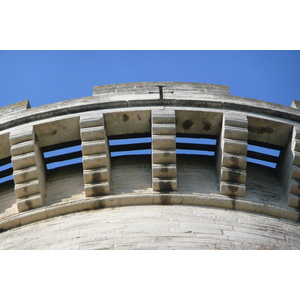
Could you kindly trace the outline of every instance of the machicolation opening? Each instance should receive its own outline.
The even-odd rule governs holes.
[[[229,95],[228,87],[210,84],[159,82],[148,82],[95,87],[92,96],[65,101],[32,109],[27,101],[21,103],[22,112],[6,114],[2,107],[3,117],[0,121],[0,249],[169,249],[300,249],[300,112],[295,100],[290,108],[257,100]]]

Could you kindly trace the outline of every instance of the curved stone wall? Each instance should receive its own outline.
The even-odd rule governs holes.
[[[206,208],[197,206],[173,205],[147,205],[143,206],[129,206],[79,212],[45,220],[9,230],[0,235],[0,249],[121,249],[138,249],[149,250],[160,249],[165,250],[182,249],[199,249],[210,250],[221,249],[225,250],[232,249],[250,249],[254,250],[263,249],[282,249],[291,250],[300,248],[300,236],[298,224],[281,219],[265,216],[217,208]]]
[[[228,216],[248,216],[254,223],[246,231],[255,230],[255,222],[265,228],[265,220],[278,224],[275,230],[282,231],[283,240],[274,236],[265,243],[260,236],[256,242],[247,242],[247,233],[244,246],[239,245],[225,234],[228,244],[218,241],[224,239],[224,232],[217,238],[218,242],[207,241],[207,246],[194,236],[194,242],[187,242],[186,247],[201,249],[207,248],[276,248],[293,249],[298,247],[296,231],[299,219],[300,172],[299,139],[300,122],[299,101],[293,101],[292,108],[256,100],[231,96],[227,87],[207,84],[158,82],[125,84],[95,87],[92,96],[60,102],[31,109],[29,103],[25,101],[0,109],[0,163],[3,167],[0,172],[0,229],[3,248],[18,248],[20,234],[26,239],[36,239],[27,228],[47,230],[43,224],[57,224],[86,214],[87,222],[93,223],[94,216],[120,214],[133,210],[138,223],[130,224],[133,236],[135,231],[148,217],[138,218],[142,204],[147,213],[170,210],[179,223],[180,210],[184,216],[182,222],[193,228],[194,224],[193,214],[216,211],[234,227],[234,221]],[[153,235],[148,235],[146,244],[153,243],[156,248],[182,248],[185,240],[175,239],[171,244],[155,243]],[[54,237],[49,240],[51,247],[46,243],[23,243],[21,247],[53,248],[58,241]],[[146,248],[138,242],[126,242],[123,235],[117,242],[127,248]],[[277,152],[275,156],[267,152],[262,153],[252,150],[252,146],[266,147]],[[251,159],[258,159],[263,162],[272,163],[273,167],[251,163]],[[163,224],[167,231],[178,230],[177,225]],[[72,247],[73,233],[70,233],[70,242],[66,248]],[[118,248],[111,237],[112,241],[108,248]],[[68,152],[69,147],[77,147],[75,152]],[[82,248],[90,248],[83,240]],[[55,166],[60,162],[65,162],[63,167]],[[5,180],[12,173],[13,180]],[[188,210],[191,214],[191,221],[188,221]],[[76,163],[68,163],[72,159],[77,159]],[[215,230],[222,230],[216,225]]]

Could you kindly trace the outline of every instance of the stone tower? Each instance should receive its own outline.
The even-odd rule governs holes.
[[[299,213],[300,177],[300,102],[294,100],[291,108],[257,100],[231,96],[227,86],[192,83],[151,82],[146,83],[119,84],[94,87],[92,96],[31,108],[27,100],[0,109],[1,120],[0,125],[0,249],[300,249]]]

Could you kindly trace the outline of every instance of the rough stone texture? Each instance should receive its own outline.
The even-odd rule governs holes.
[[[127,158],[117,157],[112,160],[112,194],[116,194],[131,193],[131,192],[138,193],[148,192],[151,191],[151,164],[150,160],[146,157]]]
[[[213,157],[199,157],[193,156],[189,157],[183,156],[179,156],[177,160],[178,170],[178,191],[185,193],[196,193],[215,194],[215,195],[219,194],[218,187],[218,181],[217,177],[216,172],[215,162]]]
[[[13,183],[7,183],[9,184],[2,185],[0,188],[0,211],[1,219],[5,218],[9,216],[18,214],[18,210],[14,191],[13,187]]]
[[[222,128],[218,144],[217,154],[218,158],[218,167],[220,194],[226,195],[244,197],[246,192],[246,163],[248,132],[248,121],[246,116],[233,113],[225,113],[223,116]]]
[[[27,100],[16,103],[6,106],[7,107],[0,108],[0,116],[1,118],[6,116],[9,115],[13,115],[21,113],[30,108],[30,104],[28,100]]]
[[[175,115],[175,111],[171,110],[153,110],[152,113],[152,185],[153,191],[168,191],[177,190],[177,181],[176,158],[176,134]]]
[[[13,175],[15,184],[15,191],[17,200],[17,204],[19,212],[39,207],[43,205],[45,194],[46,180],[45,167],[43,159],[43,155],[37,143],[33,126],[25,126],[16,130],[12,131],[10,135],[11,151],[12,159],[11,159],[14,171]]]
[[[83,116],[80,120],[81,130],[82,149],[83,161],[84,174],[83,174],[85,186],[84,185],[85,195],[88,197],[110,194],[110,156],[107,138],[106,134],[103,114],[92,114]]]
[[[286,203],[285,196],[282,189],[279,178],[274,170],[264,166],[260,166],[255,164],[248,163],[247,167],[247,171],[246,192],[245,198],[249,199],[254,202],[258,202],[267,204],[268,203],[275,203],[279,206],[284,206]]]
[[[82,167],[78,166],[73,167],[68,167],[62,168],[58,171],[49,174],[47,182],[46,193],[44,204],[45,206],[49,206],[54,205],[60,203],[74,201],[85,198],[83,178],[82,173],[83,172]]]
[[[290,108],[257,100],[230,96],[228,87],[215,85],[190,83],[153,82],[113,85],[94,88],[93,96],[70,100],[31,109],[28,100],[0,109],[0,162],[3,166],[12,161],[14,182],[0,183],[0,246],[4,249],[22,248],[61,249],[97,248],[120,249],[299,249],[298,223],[299,219],[300,142],[299,133],[300,113],[297,100]],[[45,169],[43,150],[61,148],[63,143],[82,145],[83,165],[69,165],[49,171]],[[142,144],[143,149],[152,149],[152,155],[135,155],[111,158],[109,140],[144,136],[151,137],[151,144]],[[282,149],[275,169],[247,163],[247,143]],[[211,149],[215,156],[176,154],[176,137],[214,138],[218,142],[217,146],[185,144],[186,149]],[[9,174],[10,169],[0,173]]]
[[[175,205],[165,206],[150,205],[152,206],[133,206],[112,208],[76,213],[49,219],[10,230],[0,235],[0,249],[300,249],[300,234],[298,224],[266,216],[222,209],[217,209],[189,206],[179,206]]]
[[[300,175],[300,126],[294,126],[290,141],[283,154],[280,161],[279,166],[279,174],[285,195],[287,199],[286,201],[290,207],[300,208],[300,189],[299,185]]]

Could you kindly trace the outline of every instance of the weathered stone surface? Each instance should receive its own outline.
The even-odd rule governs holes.
[[[4,232],[0,236],[0,249],[165,249],[278,249],[300,249],[300,237],[297,223],[288,222],[275,218],[240,212],[221,209],[206,208],[191,206],[158,206],[152,205],[150,206],[131,206],[115,208],[108,208],[100,210],[74,213],[30,224]]]
[[[153,164],[152,167],[152,173],[154,178],[176,178],[177,174],[177,169],[176,164]]]
[[[247,150],[248,146],[247,139],[247,117],[243,115],[237,115],[233,113],[224,113],[223,118],[222,128],[217,150],[217,158],[218,162],[217,167],[217,171],[219,175],[220,194],[239,197],[244,197],[246,193],[246,185],[245,187],[246,180]],[[228,134],[228,132],[232,132],[232,134]],[[234,131],[233,128],[237,128]]]
[[[290,141],[284,152],[279,163],[279,175],[283,189],[288,205],[292,207],[298,208],[300,203],[299,197],[300,195],[300,191],[299,187],[300,185],[299,178],[300,156],[300,152],[297,151],[299,142],[297,138],[300,134],[300,126],[294,126]]]
[[[152,140],[156,142],[152,142],[152,185],[153,191],[173,191],[177,189],[177,180],[176,157],[176,139],[175,110],[152,110]]]
[[[27,101],[0,110],[0,158],[2,165],[12,162],[14,182],[0,183],[0,232],[19,226],[29,228],[26,242],[17,240],[20,236],[11,239],[4,248],[48,249],[59,248],[78,249],[82,248],[111,249],[299,249],[299,237],[292,231],[300,226],[295,223],[287,223],[281,219],[299,221],[300,193],[300,114],[296,100],[290,108],[261,101],[231,96],[226,86],[188,83],[166,83],[154,82],[95,87],[93,96],[65,101],[31,109]],[[70,165],[49,171],[45,169],[43,151],[81,144],[82,154],[82,165]],[[111,158],[108,139],[124,139],[151,136],[151,155],[132,155]],[[265,145],[281,151],[276,169],[247,162],[248,139],[250,144]],[[95,214],[110,211],[100,229],[92,226],[94,213],[81,212],[86,218],[78,223],[76,218],[68,218],[67,214],[96,209]],[[53,241],[43,225],[47,218],[59,219],[62,224],[72,224],[65,232],[56,224]],[[207,138],[217,141],[217,146],[200,144]],[[180,153],[176,148],[176,137],[188,138],[186,143],[180,140]],[[232,210],[235,215],[231,220],[228,213],[217,214],[220,209]],[[77,238],[81,228],[86,236],[95,236],[95,239]],[[240,217],[242,211],[256,213],[248,218]],[[136,206],[136,210],[126,211],[118,206]],[[274,226],[263,222],[273,219],[265,216],[275,216]],[[150,152],[148,140],[140,146]],[[31,230],[37,233],[41,229],[43,236],[31,236]],[[199,151],[207,151],[215,156],[199,155]],[[172,209],[165,213],[163,207],[176,207],[176,213]],[[153,206],[149,209],[139,210],[138,206]],[[10,174],[10,170],[0,170],[0,174]],[[207,213],[203,206],[209,207],[214,213]],[[198,138],[192,144],[189,138]],[[113,207],[118,217],[114,219]],[[196,149],[197,154],[190,154]]]
[[[42,206],[44,202],[46,183],[45,165],[43,159],[43,155],[37,143],[33,126],[26,126],[10,133],[11,153],[12,157],[11,160],[14,171],[15,181],[15,191],[19,213],[20,212],[24,211]],[[23,178],[23,180],[19,178]]]
[[[12,115],[21,113],[26,110],[30,108],[30,104],[28,100],[24,100],[26,101],[23,101],[0,108],[0,116],[3,117],[7,116],[8,115]]]
[[[105,131],[104,117],[103,114],[87,114],[82,116],[80,120],[82,145],[83,163],[84,172],[83,175],[85,185],[84,188],[86,197],[93,197],[103,195],[110,194],[110,184],[111,180],[110,171],[110,156],[107,138]]]

